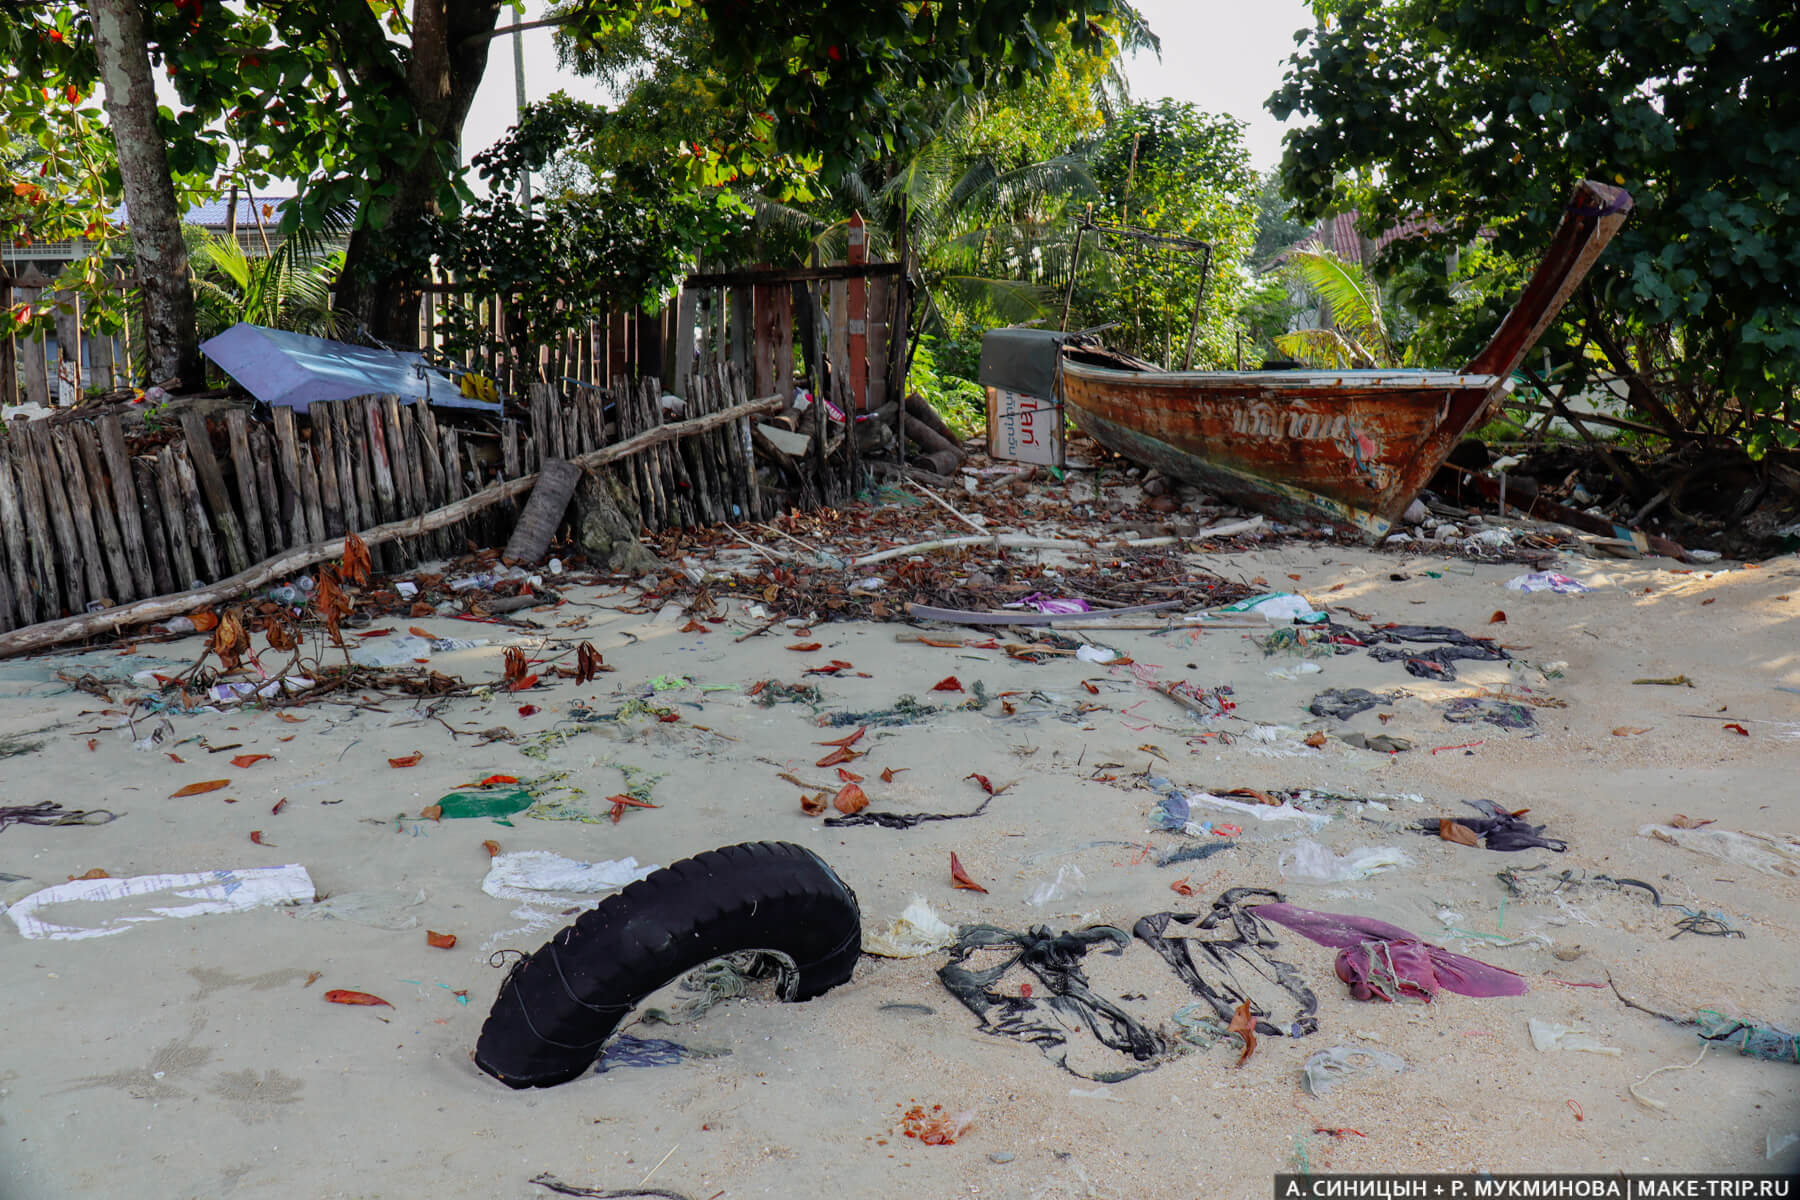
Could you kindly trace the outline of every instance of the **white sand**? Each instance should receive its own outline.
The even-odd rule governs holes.
[[[0,833],[0,872],[30,877],[6,898],[100,867],[115,876],[302,863],[325,895],[369,894],[401,931],[274,910],[158,922],[92,941],[28,941],[0,920],[0,1194],[14,1200],[72,1197],[530,1197],[540,1171],[588,1187],[660,1186],[688,1196],[1266,1197],[1277,1170],[1763,1170],[1765,1135],[1800,1128],[1799,1069],[1714,1051],[1693,1071],[1663,1073],[1643,1088],[1665,1111],[1634,1103],[1626,1087],[1655,1067],[1692,1061],[1694,1036],[1618,1002],[1605,979],[1644,1005],[1686,1015],[1706,1006],[1800,1028],[1800,883],[1637,836],[1638,827],[1683,813],[1730,828],[1796,834],[1795,781],[1800,682],[1800,570],[1791,556],[1751,570],[1677,572],[1668,560],[1564,566],[1600,589],[1590,596],[1517,596],[1498,585],[1521,570],[1298,544],[1194,561],[1393,620],[1497,632],[1523,663],[1461,663],[1458,683],[1428,683],[1357,652],[1291,683],[1237,630],[1181,638],[1122,632],[1093,635],[1176,678],[1235,687],[1241,718],[1287,727],[1270,741],[1203,742],[1183,713],[1118,669],[896,643],[901,625],[818,624],[818,653],[791,653],[781,630],[737,644],[743,615],[703,636],[596,607],[539,614],[562,637],[593,637],[617,673],[443,707],[456,730],[549,731],[576,701],[610,712],[657,674],[688,674],[696,685],[660,695],[683,719],[596,727],[534,758],[409,714],[409,701],[299,707],[299,725],[260,711],[172,717],[162,746],[139,751],[100,701],[47,675],[142,667],[109,651],[0,665],[0,738],[50,726],[43,750],[0,760],[0,802],[113,808],[121,819],[92,829],[15,826]],[[1527,996],[1398,1006],[1354,1002],[1331,973],[1332,952],[1290,935],[1281,945],[1320,997],[1320,1033],[1299,1042],[1269,1037],[1241,1070],[1231,1044],[1195,1052],[1093,1097],[1029,1046],[985,1035],[935,978],[943,958],[862,961],[851,984],[801,1006],[754,999],[725,1003],[693,1026],[634,1029],[730,1054],[515,1094],[476,1070],[469,1055],[500,978],[484,946],[523,923],[482,889],[483,843],[660,864],[738,840],[787,839],[817,849],[854,887],[868,924],[884,923],[921,894],[950,922],[1131,924],[1146,912],[1201,907],[1229,885],[1281,886],[1275,864],[1289,827],[1250,828],[1237,850],[1165,870],[1116,845],[1023,862],[1097,840],[1176,843],[1146,830],[1156,796],[1135,784],[1145,770],[1188,786],[1294,786],[1425,795],[1377,819],[1466,814],[1465,798],[1530,809],[1570,850],[1509,855],[1451,845],[1344,816],[1317,835],[1327,846],[1402,845],[1415,865],[1356,884],[1285,888],[1298,904],[1381,917],[1527,976]],[[970,771],[1015,784],[980,819],[902,830],[822,827],[777,772],[825,782],[823,730],[801,706],[756,707],[743,688],[834,657],[872,677],[819,678],[831,710],[883,708],[944,678],[1106,705],[1079,722],[950,711],[924,724],[871,731],[853,768],[880,809],[960,811],[980,800]],[[566,771],[594,806],[625,783],[612,762],[657,772],[656,803],[615,823],[420,821],[419,808],[472,779]],[[1745,938],[1670,937],[1678,915],[1626,890],[1572,893],[1569,906],[1509,900],[1503,931],[1584,952],[1564,962],[1543,946],[1456,941],[1434,914],[1448,906],[1477,931],[1500,926],[1499,869],[1540,864],[1649,880],[1669,899],[1725,913]],[[1386,726],[1368,712],[1346,727],[1410,737],[1417,749],[1398,756],[1303,744],[1309,697],[1326,686],[1407,689]],[[1158,1026],[1190,998],[1153,952],[1136,944],[1122,958],[1089,957],[1094,985]],[[1536,736],[1442,721],[1441,699],[1511,683],[1541,687],[1568,707],[1540,709]],[[1311,1098],[1297,1084],[1307,1053],[1362,1040],[1405,1057],[1410,1070]],[[913,1102],[976,1115],[956,1146],[925,1147],[898,1135],[898,1115]],[[1530,1017],[1581,1026],[1621,1057],[1533,1050]],[[1086,895],[1039,911],[1024,899],[1063,862],[1082,868]],[[499,645],[433,662],[472,681],[497,676]],[[393,1008],[325,1004],[330,987],[379,993]],[[989,895],[951,889],[946,860],[953,849]],[[175,664],[193,661],[195,640],[143,649]],[[172,800],[183,784],[228,776],[226,790]],[[1681,674],[1696,688],[1632,686],[1633,678]],[[496,632],[443,619],[423,622],[444,635]],[[555,926],[495,943],[535,950]],[[570,600],[624,605],[629,595],[572,591]],[[452,951],[427,947],[427,928],[458,935]],[[1683,713],[1739,720],[1749,738]],[[1187,872],[1198,896],[1185,902],[1168,885]],[[244,770],[225,761],[244,752],[274,756]],[[1568,667],[1547,683],[1524,662]],[[423,761],[402,771],[385,760],[417,751]]]

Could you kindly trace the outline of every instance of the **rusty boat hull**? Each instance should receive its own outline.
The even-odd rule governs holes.
[[[1487,347],[1460,370],[1365,370],[1220,372],[1170,372],[1122,367],[1120,357],[1073,342],[1060,347],[1056,386],[1069,417],[1102,445],[1165,474],[1295,523],[1322,523],[1373,541],[1385,535],[1465,435],[1509,387],[1514,372],[1625,219],[1633,202],[1623,189],[1585,180],[1579,185],[1542,261]]]

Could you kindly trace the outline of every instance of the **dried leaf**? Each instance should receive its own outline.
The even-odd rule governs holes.
[[[584,642],[577,648],[577,671],[576,678],[578,684],[587,684],[599,673],[613,669],[604,664],[601,653],[589,642]]]
[[[1620,726],[1616,727],[1612,730],[1612,736],[1619,737],[1623,737],[1637,735],[1649,732],[1649,728],[1641,727]]]
[[[800,798],[801,809],[806,815],[815,816],[822,814],[829,806],[830,798],[827,792],[820,792],[814,795],[802,794]]]
[[[250,836],[250,840],[255,844],[263,846],[272,846],[272,844],[264,841],[262,833],[259,829],[251,832]]]
[[[177,764],[184,764],[185,760],[180,756],[172,752],[167,752],[167,757],[173,762]]]
[[[508,690],[512,692],[527,690],[539,683],[539,676],[535,674],[530,674],[508,685]]]
[[[1083,680],[1082,685],[1089,694],[1095,695],[1099,694],[1100,688],[1091,681]]]
[[[299,642],[292,628],[287,621],[273,617],[267,622],[264,632],[269,646],[272,650],[285,653],[293,650],[298,646]]]
[[[275,714],[277,719],[287,723],[304,723],[306,719],[287,712],[278,712]]]
[[[98,738],[89,738],[87,742],[87,747],[90,752],[96,751],[99,743]]]
[[[987,795],[992,796],[996,794],[993,786],[990,780],[984,775],[973,772],[963,778],[975,780],[982,788]]]
[[[486,840],[481,843],[483,849],[486,851],[490,858],[498,856],[501,852],[501,845],[496,841],[490,840]]]
[[[1327,736],[1321,731],[1314,731],[1308,734],[1304,741],[1307,746],[1315,748],[1323,748],[1327,743]]]
[[[394,757],[387,759],[391,768],[409,768],[417,765],[422,759],[422,752],[415,752],[411,755],[400,757]]]
[[[434,640],[436,635],[418,626],[408,626],[408,633],[413,636],[429,640]]]
[[[1251,1014],[1249,1005],[1246,1000],[1238,1006],[1228,1027],[1228,1032],[1238,1034],[1243,1040],[1243,1050],[1236,1065],[1241,1068],[1256,1049],[1255,1019]]]
[[[848,783],[839,790],[832,801],[834,807],[840,812],[846,815],[854,815],[868,806],[869,799],[857,783]]]
[[[234,756],[230,764],[239,769],[246,769],[258,762],[272,758],[272,756],[265,754],[246,754]]]
[[[787,649],[800,652],[811,652],[816,651],[822,648],[822,644],[815,642],[807,642],[788,645]]]
[[[389,636],[394,632],[391,626],[359,632],[355,635],[360,639],[371,639]]]
[[[656,808],[660,806],[638,799],[627,794],[616,794],[606,798],[611,805],[609,815],[612,822],[617,825],[628,808]]]
[[[858,783],[862,781],[864,776],[853,773],[841,767],[837,767],[837,774],[841,781],[853,783]]]
[[[956,676],[952,675],[938,682],[930,690],[934,692],[963,692],[964,688]]]
[[[1470,828],[1450,818],[1442,818],[1439,823],[1439,834],[1443,840],[1466,846],[1476,847],[1480,844],[1477,834]]]
[[[884,768],[881,773],[881,778],[884,783],[889,783],[893,782],[895,776],[902,771],[909,770],[909,768]]]
[[[687,623],[680,628],[679,632],[704,634],[710,632],[706,626],[697,620],[690,618]]]
[[[218,657],[222,665],[227,671],[235,669],[241,665],[243,657],[251,648],[251,639],[243,624],[238,610],[231,610],[221,617],[207,648]]]
[[[481,780],[479,786],[484,787],[499,785],[519,784],[519,778],[505,774],[495,774]]]
[[[341,573],[344,580],[355,586],[362,587],[367,585],[372,564],[370,552],[365,542],[354,532],[347,532],[344,539],[344,550],[341,562]]]
[[[866,727],[859,727],[856,731],[839,739],[817,742],[816,745],[843,747],[852,746],[866,734]]]
[[[337,1004],[363,1006],[380,1006],[395,1007],[384,999],[366,992],[338,989],[333,989],[324,993],[323,998],[328,1002]]]
[[[528,675],[529,665],[523,652],[515,646],[504,650],[503,661],[503,677],[510,690],[517,690],[517,684]]]
[[[518,712],[521,717],[528,718],[537,714],[540,710],[538,706],[528,704],[519,707]]]
[[[1189,881],[1190,877],[1185,876],[1171,883],[1170,889],[1180,895],[1186,897],[1191,897],[1195,895],[1196,891]]]
[[[68,881],[75,881],[112,878],[109,872],[101,868],[93,868],[80,875],[72,875],[68,877]]]
[[[1497,610],[1489,617],[1488,624],[1507,623],[1507,614],[1502,610]]]
[[[1698,829],[1716,823],[1716,819],[1698,819],[1689,817],[1683,814],[1678,814],[1668,823],[1672,828],[1681,829]]]
[[[969,890],[986,894],[987,889],[975,882],[967,873],[955,852],[950,853],[950,869],[953,886],[958,889]]]
[[[1742,736],[1749,737],[1750,733],[1743,725],[1735,723],[1728,723],[1723,726],[1725,730],[1734,732]]]
[[[279,815],[288,804],[288,799],[285,796],[277,801],[271,810],[271,815]]]
[[[220,779],[190,784],[171,794],[171,798],[182,798],[207,793],[221,789],[229,785],[229,779]]]
[[[192,613],[189,618],[197,632],[210,632],[219,624],[218,613],[208,610]]]
[[[422,819],[437,821],[441,821],[442,817],[442,805],[434,804],[423,807],[420,814]]]
[[[449,950],[456,945],[457,941],[455,934],[447,934],[427,930],[427,942],[430,947]]]
[[[318,981],[317,980],[322,977],[322,972],[315,970],[309,973],[307,979],[303,984],[303,988],[308,988]]]
[[[816,762],[816,766],[823,767],[835,766],[855,760],[863,755],[840,746]]]

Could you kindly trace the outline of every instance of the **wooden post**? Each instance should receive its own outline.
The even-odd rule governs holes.
[[[35,331],[24,336],[19,352],[23,397],[25,403],[49,407],[48,365],[46,359],[46,345],[43,333]],[[17,304],[35,307],[41,295],[41,284],[50,282],[34,269],[21,278],[17,291]]]
[[[138,590],[128,561],[112,490],[108,483],[106,471],[102,464],[98,442],[94,428],[86,422],[76,422],[69,430],[80,471],[84,477],[96,532],[111,582],[110,588],[104,593],[118,604],[150,594]]]
[[[42,620],[52,619],[61,611],[76,611],[80,606],[74,604],[63,582],[67,576],[66,563],[59,562],[43,477],[39,471],[40,441],[26,426],[16,428],[11,438],[14,448],[14,468],[33,567]]]
[[[857,275],[848,281],[848,319],[849,385],[854,404],[853,413],[866,411],[868,398],[867,279]],[[854,213],[849,224],[847,256],[850,266],[864,266],[867,260],[866,229],[860,213]]]
[[[193,542],[197,565],[204,573],[203,578],[208,583],[224,576],[218,549],[191,457],[192,446],[183,443],[174,443],[174,465],[180,497],[184,506],[189,538]]]
[[[297,464],[301,488],[301,498],[310,540],[315,541],[323,540],[325,536],[320,494],[319,475],[315,458],[316,445],[308,440],[296,436]]]
[[[341,487],[338,471],[337,441],[333,422],[328,409],[322,410],[322,404],[316,402],[308,408],[312,444],[317,449],[319,477],[320,502],[326,537],[339,537],[346,531]]]
[[[275,442],[270,425],[253,421],[249,429],[256,484],[259,496],[259,505],[265,528],[265,540],[273,551],[290,546],[290,528],[282,508],[281,492],[277,485],[276,456]]]
[[[340,508],[345,531],[358,531],[366,524],[375,523],[366,519],[360,507],[360,493],[355,473],[355,457],[350,443],[353,435],[347,418],[348,405],[344,400],[330,403],[324,422],[329,429],[340,498]],[[319,406],[315,405],[312,411],[316,412]]]
[[[35,624],[39,618],[38,598],[31,568],[30,542],[24,519],[24,509],[18,492],[15,488],[10,439],[0,438],[0,549],[4,550],[6,573],[11,581],[12,601],[21,625]]]
[[[158,484],[158,472],[156,458],[147,455],[128,459],[130,477],[135,487],[134,503],[139,519],[153,587],[147,595],[163,595],[183,589],[192,579],[179,580],[171,562],[169,542],[164,530],[163,507]]]
[[[308,540],[298,467],[298,443],[293,410],[285,406],[274,406],[271,411],[281,485],[280,512],[285,535],[284,545],[290,547],[302,545]]]
[[[71,613],[79,613],[96,594],[90,589],[91,571],[76,525],[52,432],[40,422],[31,422],[25,428],[31,432],[31,456],[37,468],[62,564],[66,599]]]
[[[694,338],[699,292],[695,289],[682,289],[677,302],[674,333],[670,341],[672,351],[671,362],[672,370],[666,377],[673,380],[673,393],[688,399],[694,376],[695,348]]]
[[[226,413],[230,455],[239,499],[244,513],[244,533],[253,561],[261,561],[269,556],[272,548],[268,544],[259,499],[253,459],[250,448],[247,413],[235,408]]]
[[[14,332],[10,328],[0,337],[0,406],[12,406],[18,404],[18,365]],[[8,278],[0,278],[0,312],[10,312],[14,303],[12,281]]]
[[[180,420],[187,442],[188,456],[212,516],[230,573],[236,573],[247,568],[252,561],[247,552],[244,533],[224,484],[223,476],[213,450],[210,432],[204,417],[190,408],[181,413]],[[281,410],[289,413],[291,429],[291,410]]]
[[[409,453],[399,397],[393,393],[380,397],[385,437],[381,447],[385,453],[394,489],[394,509],[389,519],[399,519],[423,511],[415,494]]]
[[[185,507],[177,474],[175,449],[171,444],[158,451],[157,487],[162,503],[162,510],[169,537],[171,569],[175,574],[179,588],[191,588],[203,582],[187,534]]]
[[[364,425],[368,432],[367,448],[372,489],[380,518],[383,523],[390,522],[404,515],[399,511],[398,498],[387,442],[388,438],[382,415],[382,399],[378,397],[366,397],[361,401],[364,412]]]
[[[111,486],[112,506],[120,527],[127,564],[138,596],[159,595],[142,519],[142,504],[131,461],[126,449],[121,420],[116,414],[110,414],[97,421],[97,432],[100,450]]]

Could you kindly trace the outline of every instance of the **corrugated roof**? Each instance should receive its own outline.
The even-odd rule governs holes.
[[[251,229],[255,227],[259,212],[265,226],[271,226],[280,220],[280,204],[295,198],[290,195],[257,196],[253,199],[240,194],[237,203],[237,223],[240,228]],[[227,197],[217,199],[192,206],[183,217],[183,223],[221,230],[227,228],[231,205]],[[110,220],[123,224],[129,218],[126,207],[122,204],[110,214]]]

